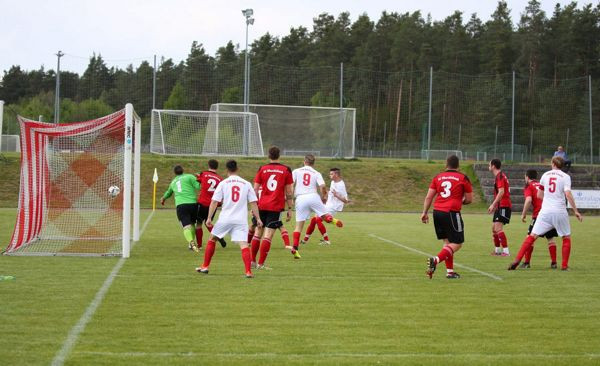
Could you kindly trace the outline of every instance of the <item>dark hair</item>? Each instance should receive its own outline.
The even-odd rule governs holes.
[[[218,161],[214,159],[210,159],[208,162],[208,165],[210,169],[218,169],[218,165],[219,165]]]
[[[451,169],[458,169],[459,165],[459,159],[456,155],[452,155],[447,158],[447,167]]]
[[[339,174],[340,173],[340,169],[336,167],[333,168],[332,169],[331,167],[330,172],[335,172]]]
[[[227,170],[232,173],[237,171],[238,170],[238,166],[236,161],[234,160],[229,160],[228,162],[227,160],[226,166]]]
[[[304,161],[310,165],[314,165],[315,160],[315,156],[312,154],[309,154],[305,155]]]
[[[552,158],[552,164],[554,164],[558,169],[562,169],[564,165],[564,160],[562,157],[556,156]]]
[[[498,159],[492,159],[490,162],[490,164],[496,168],[496,169],[500,169],[501,167],[501,161]]]
[[[275,160],[279,159],[280,155],[280,151],[279,147],[275,146],[271,146],[268,151],[268,153],[269,159],[274,160]]]
[[[538,175],[536,170],[534,169],[529,169],[528,171],[527,169],[526,176],[530,179],[537,179],[537,177]]]
[[[176,175],[180,175],[183,174],[184,170],[182,166],[180,165],[176,165],[173,170]]]

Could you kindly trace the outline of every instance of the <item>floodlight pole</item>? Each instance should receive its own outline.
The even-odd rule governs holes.
[[[511,161],[514,161],[514,154],[515,132],[515,71],[513,71],[512,74],[512,102],[511,123]]]
[[[0,100],[0,152],[1,154],[2,140],[2,136],[3,118],[3,113],[4,101]]]
[[[590,134],[590,163],[592,166],[593,162],[593,144],[592,115],[592,82],[591,75],[588,76],[589,98],[589,120],[590,128],[589,126]]]
[[[60,58],[65,55],[64,54],[60,49],[56,55],[57,57],[56,85],[55,94],[55,104],[54,123],[58,123],[60,119]]]
[[[433,68],[431,65],[430,69],[430,73],[429,94],[429,101],[428,122],[428,132],[427,153],[427,158],[428,162],[430,160],[431,140],[431,130],[432,108],[432,88],[433,72]]]
[[[244,85],[244,112],[248,113],[249,109],[249,87],[250,83],[249,78],[249,69],[248,42],[248,35],[249,25],[252,25],[254,22],[253,13],[253,9],[248,8],[241,11],[246,19],[246,32],[245,55]],[[248,154],[248,120],[247,116],[244,116],[243,131],[243,154],[246,155]]]
[[[152,110],[156,109],[156,77],[157,73],[156,70],[157,66],[156,59],[156,55],[154,55],[153,77],[153,86],[152,105]]]

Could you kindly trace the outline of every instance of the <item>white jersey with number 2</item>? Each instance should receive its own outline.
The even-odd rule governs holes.
[[[562,213],[566,212],[565,192],[571,191],[571,177],[567,174],[558,169],[554,169],[543,174],[540,180],[540,183],[543,188],[544,196],[540,213]]]
[[[292,173],[294,184],[294,193],[295,197],[302,195],[313,193],[318,195],[318,187],[325,184],[324,180],[321,174],[313,168],[309,166],[305,166],[294,170]]]

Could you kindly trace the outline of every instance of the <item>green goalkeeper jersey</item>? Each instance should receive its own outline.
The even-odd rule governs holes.
[[[197,202],[197,194],[200,188],[200,185],[195,176],[191,174],[182,174],[175,177],[171,182],[166,192],[164,193],[163,198],[166,199],[170,197],[174,194],[175,196],[175,205],[188,204]]]

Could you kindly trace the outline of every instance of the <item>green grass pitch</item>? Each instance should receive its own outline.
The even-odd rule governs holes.
[[[231,244],[224,250],[218,244],[209,276],[194,272],[201,258],[186,247],[173,209],[157,210],[100,304],[64,361],[66,365],[297,365],[301,364],[528,365],[600,365],[600,253],[597,248],[599,217],[586,217],[583,223],[572,222],[573,244],[570,273],[549,269],[549,257],[544,240],[537,240],[531,270],[506,271],[510,258],[491,257],[490,215],[465,215],[466,243],[454,262],[479,271],[457,267],[461,280],[446,280],[443,264],[430,281],[425,274],[426,257],[398,245],[431,254],[437,253],[442,245],[435,238],[432,225],[420,224],[418,214],[341,213],[345,228],[328,227],[333,244],[329,247],[318,246],[318,233],[301,249],[302,259],[295,261],[277,236],[267,263],[273,270],[256,272],[255,279],[244,279],[240,250]],[[0,257],[0,275],[15,275],[17,280],[0,282],[0,365],[50,364],[115,266],[119,258]],[[528,226],[515,217],[506,230],[512,255],[516,254]],[[15,209],[0,209],[0,241],[8,242],[14,222]],[[143,211],[142,222],[151,212]],[[382,241],[370,234],[395,242]]]

